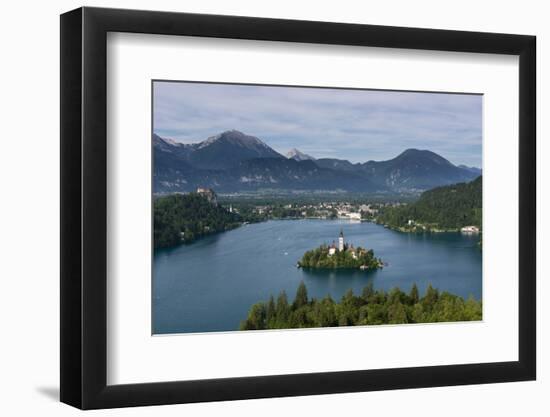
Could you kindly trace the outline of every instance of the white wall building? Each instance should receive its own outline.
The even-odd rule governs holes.
[[[352,220],[361,220],[361,214],[359,213],[348,213],[347,216]]]

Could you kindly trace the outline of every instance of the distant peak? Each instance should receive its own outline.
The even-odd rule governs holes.
[[[293,159],[298,161],[311,160],[316,160],[313,157],[302,152],[295,148],[292,148],[285,156],[289,159]]]
[[[457,166],[460,168],[466,170],[472,173],[481,175],[482,171],[482,169],[474,166],[468,166],[464,164],[461,164]]]
[[[172,145],[177,146],[181,144],[181,143],[178,142],[170,138],[163,138],[164,141]]]
[[[248,135],[242,132],[235,129],[231,129],[210,137],[204,141],[200,144],[199,148],[202,148],[218,141],[221,140],[228,142],[245,146],[257,145],[268,146],[257,137]]]
[[[183,144],[172,139],[168,138],[160,137],[158,134],[154,133],[153,134],[153,139],[155,143],[163,142],[166,144],[174,146],[179,146],[183,145]]]
[[[399,155],[399,156],[406,155],[422,155],[439,157],[440,158],[445,159],[440,155],[430,150],[425,149],[409,148],[408,148]]]
[[[424,153],[432,153],[431,151],[423,150],[415,148],[409,148],[407,149],[400,154],[403,155],[408,155]]]
[[[424,150],[413,148],[409,148],[402,152],[398,157],[405,157],[403,156],[412,157],[427,157],[433,160],[445,161],[450,163],[449,161],[440,155],[432,151],[428,150]]]
[[[226,135],[227,135],[246,136],[248,136],[247,135],[240,131],[236,129],[231,129],[225,131],[220,134],[221,136]]]
[[[458,167],[468,169],[474,170],[478,170],[481,171],[481,168],[474,166],[470,166],[463,164],[459,164]]]

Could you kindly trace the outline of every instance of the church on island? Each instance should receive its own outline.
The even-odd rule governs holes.
[[[341,229],[338,240],[338,246],[333,240],[333,242],[329,247],[329,251],[328,255],[333,256],[336,252],[336,251],[340,252],[344,252],[345,251],[351,254],[351,256],[355,259],[357,259],[357,254],[355,249],[353,246],[353,244],[349,244],[345,243],[344,238],[343,230]]]
[[[298,268],[336,269],[350,269],[371,270],[378,269],[383,267],[382,259],[376,258],[372,249],[366,249],[360,246],[354,247],[354,245],[345,241],[343,230],[341,230],[337,242],[333,241],[332,245],[323,244],[317,248],[305,252],[301,259],[297,263]]]

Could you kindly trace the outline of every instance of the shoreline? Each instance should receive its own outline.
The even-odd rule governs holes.
[[[472,233],[468,234],[460,232],[460,229],[448,229],[414,230],[410,230],[403,227],[397,228],[383,223],[379,223],[371,219],[363,219],[359,220],[344,218],[305,217],[282,217],[280,218],[269,218],[261,221],[253,222],[246,221],[241,223],[237,226],[221,231],[206,234],[188,242],[183,241],[176,245],[169,246],[153,247],[153,251],[173,249],[185,245],[190,245],[207,237],[232,231],[247,225],[265,223],[271,221],[289,221],[306,220],[329,221],[338,221],[350,224],[370,223],[376,225],[386,228],[390,230],[406,234],[434,234],[455,233],[469,235],[477,235]],[[482,231],[476,234],[481,236]]]
[[[428,229],[416,227],[415,228],[399,227],[390,226],[389,224],[381,223],[374,221],[368,221],[370,222],[384,227],[390,230],[408,234],[434,234],[453,233],[464,234],[462,235],[481,236],[482,234],[482,230],[476,233],[466,233],[461,231],[460,228],[446,229],[440,229],[436,228],[432,229],[428,228]]]

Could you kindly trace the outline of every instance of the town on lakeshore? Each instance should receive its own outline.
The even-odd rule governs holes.
[[[308,202],[302,202],[300,197],[294,197],[292,203],[283,197],[270,203],[254,203],[254,200],[245,197],[241,199],[233,194],[221,196],[224,204],[231,213],[237,213],[241,211],[260,219],[277,219],[281,218],[290,219],[319,219],[359,221],[367,221],[384,224],[383,220],[378,222],[377,214],[388,210],[407,206],[407,202],[391,200],[383,202],[367,197],[362,199],[356,196],[348,200],[310,201],[316,199],[310,197]],[[436,227],[432,224],[427,224],[413,218],[407,218],[406,223],[396,229],[405,232],[422,232],[426,231],[433,232],[458,231],[465,234],[480,234],[480,226],[470,224],[453,228]],[[211,202],[217,203],[218,196],[212,189],[199,187],[196,192]],[[376,202],[367,202],[372,199]]]

